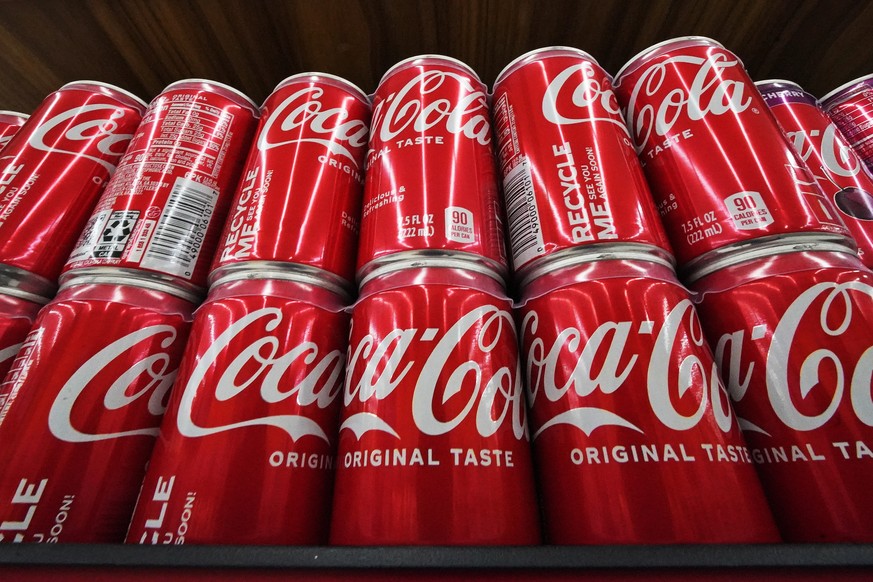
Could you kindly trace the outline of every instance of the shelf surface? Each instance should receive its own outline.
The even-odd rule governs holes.
[[[0,545],[0,566],[125,567],[141,568],[182,567],[186,568],[303,569],[488,569],[544,569],[548,570],[615,569],[685,569],[856,568],[873,569],[873,545],[828,544],[639,546],[533,547],[378,547],[371,548],[303,547],[81,545],[77,544],[43,545]]]

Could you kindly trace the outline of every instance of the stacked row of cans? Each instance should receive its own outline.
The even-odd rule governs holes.
[[[0,535],[8,541],[118,540],[123,537],[182,352],[221,226],[258,114],[257,107],[236,90],[210,81],[191,79],[171,84],[148,105],[119,89],[90,81],[71,84],[50,95],[1,153],[13,157],[3,176],[11,180],[7,228],[1,259],[11,289],[38,288],[47,304],[39,311],[0,387],[2,456]],[[50,297],[58,279],[61,285],[56,297]]]
[[[521,287],[518,313],[544,521],[548,540],[560,544],[737,542],[768,542],[779,538],[750,458],[689,295],[673,269],[673,255],[612,86],[612,79],[590,55],[576,49],[555,47],[524,55],[504,69],[494,87],[494,113],[513,256]]]
[[[32,132],[26,143],[43,143],[53,129],[68,139],[94,138],[98,151],[120,157],[127,140],[134,138],[88,223],[84,201],[71,206],[83,234],[65,250],[57,240],[42,251],[66,257],[61,292],[40,314],[1,390],[0,438],[5,444],[0,534],[16,541],[116,541],[123,537],[164,408],[169,404],[126,539],[144,543],[521,544],[540,540],[530,443],[532,437],[548,541],[555,543],[757,542],[780,539],[797,540],[870,540],[870,510],[862,496],[869,439],[871,359],[863,337],[873,280],[857,258],[839,212],[855,206],[832,202],[786,139],[736,57],[710,39],[686,38],[659,45],[631,60],[614,82],[589,55],[576,49],[552,48],[521,56],[498,77],[491,109],[486,89],[470,67],[447,57],[418,57],[398,64],[383,77],[371,103],[359,89],[330,75],[296,75],[280,84],[259,110],[243,96],[214,82],[185,81],[170,86],[152,102],[139,129],[121,139],[114,118],[61,127],[73,114]],[[4,270],[5,288],[46,300],[56,274],[45,257]],[[508,271],[491,139],[492,114],[504,184],[508,234],[521,300],[515,316],[505,286]],[[108,342],[96,332],[121,322],[126,335]],[[698,294],[690,295],[673,270],[673,249],[685,278]],[[191,313],[208,276],[209,296],[193,318]],[[36,174],[16,187],[19,197],[37,182]],[[109,163],[81,153],[96,167],[112,172]],[[79,475],[80,484],[48,475]],[[48,397],[33,386],[58,386]],[[360,298],[350,308],[356,279]],[[74,153],[62,143],[52,153]],[[808,518],[813,499],[822,507]]]
[[[629,62],[616,76],[616,91],[625,108],[627,122],[686,282],[693,291],[703,330],[712,348],[749,448],[740,457],[753,460],[781,535],[786,541],[871,541],[873,509],[864,492],[870,473],[869,456],[872,424],[867,414],[871,391],[868,358],[873,274],[861,263],[854,248],[869,249],[870,231],[857,189],[865,189],[870,177],[854,171],[861,167],[819,110],[783,105],[764,84],[772,108],[752,83],[738,58],[712,39],[690,37],[658,44]],[[802,130],[791,124],[795,114],[806,125]],[[717,456],[718,461],[733,462],[732,454]]]

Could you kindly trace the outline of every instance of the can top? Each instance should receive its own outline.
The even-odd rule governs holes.
[[[733,252],[722,255],[715,255],[710,260],[704,261],[686,273],[685,280],[689,283],[693,283],[713,273],[729,267],[782,254],[811,251],[826,252],[833,252],[856,256],[856,251],[850,245],[850,239],[844,238],[827,238],[818,233],[801,233],[774,237],[770,239],[754,239],[737,248]]]
[[[0,293],[13,296],[37,303],[47,303],[57,290],[57,285],[52,281],[34,273],[9,265],[0,263]]]
[[[869,74],[843,84],[828,93],[819,100],[825,108],[829,108],[842,98],[847,97],[851,94],[856,85],[868,85],[870,84],[865,82],[873,79],[873,74]],[[827,103],[828,101],[832,101],[832,103]]]
[[[499,84],[507,77],[519,69],[531,62],[553,57],[573,56],[591,61],[599,66],[597,60],[588,53],[580,49],[566,46],[549,46],[533,50],[523,54],[512,61],[498,74],[493,86],[495,87]]]
[[[19,112],[8,110],[0,110],[0,116],[6,116],[15,117],[23,120],[27,120],[30,116],[26,114]]]
[[[803,91],[803,88],[798,84],[792,81],[781,79],[765,79],[767,80],[756,81],[754,84],[760,91],[762,87],[767,87],[771,85],[776,86],[786,86],[786,88],[792,88],[798,90]]]
[[[135,107],[143,112],[147,107],[147,103],[142,99],[136,95],[126,90],[111,84],[99,81],[87,80],[79,80],[64,84],[59,90],[70,89],[76,89],[89,90],[93,92],[98,92],[115,98],[121,100],[132,101]]]
[[[317,82],[326,83],[346,90],[363,102],[371,105],[371,99],[360,87],[344,78],[330,74],[318,72],[304,72],[288,76],[275,86],[271,94],[288,85],[300,81],[307,80],[310,82]]]
[[[614,77],[616,84],[620,83],[621,77],[634,71],[646,61],[666,53],[672,50],[694,46],[710,46],[720,48],[725,48],[722,44],[708,37],[700,36],[684,36],[663,41],[652,46],[638,53],[633,57],[622,67],[619,70]]]
[[[185,287],[168,280],[159,275],[146,272],[114,267],[100,266],[70,270],[62,275],[59,292],[74,286],[85,284],[105,284],[128,285],[165,293],[195,304],[200,302],[202,295],[198,290],[192,287]]]
[[[386,71],[380,80],[378,85],[380,86],[390,77],[404,69],[420,64],[426,64],[432,62],[437,62],[441,64],[448,65],[460,70],[472,76],[477,82],[482,83],[477,73],[467,64],[455,58],[443,55],[435,54],[422,54],[404,59],[393,66]]]
[[[504,283],[503,278],[487,265],[475,262],[463,257],[447,255],[440,256],[418,256],[390,262],[380,265],[367,273],[361,280],[359,284],[361,289],[374,280],[392,274],[400,272],[431,268],[446,269],[454,269],[470,273],[479,276],[484,275],[498,282],[502,289]]]
[[[257,117],[260,113],[258,106],[252,99],[237,89],[225,84],[207,79],[197,78],[190,78],[176,81],[166,86],[161,92],[161,94],[165,93],[171,90],[191,88],[206,90],[216,92],[230,99],[239,105],[250,109]]]
[[[608,243],[600,245],[595,244],[587,247],[576,247],[556,254],[549,260],[534,263],[533,268],[526,271],[517,283],[521,290],[525,290],[534,282],[546,276],[567,268],[600,261],[641,261],[655,264],[667,268],[672,272],[675,267],[672,257],[664,250],[658,247],[636,243]]]
[[[234,281],[265,280],[279,280],[299,283],[321,287],[345,299],[350,299],[350,283],[327,271],[301,264],[275,261],[245,261],[247,262],[234,263],[218,267],[209,276],[211,289]]]

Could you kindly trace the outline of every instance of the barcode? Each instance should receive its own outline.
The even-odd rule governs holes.
[[[142,267],[177,276],[188,277],[192,276],[214,208],[219,192],[199,183],[183,178],[178,178],[174,184],[166,205],[159,219],[153,235],[140,263]]]
[[[513,256],[514,267],[518,268],[533,259],[544,254],[545,250],[539,213],[528,162],[526,158],[522,158],[520,163],[509,172],[504,179],[504,190],[509,228],[509,238]]]

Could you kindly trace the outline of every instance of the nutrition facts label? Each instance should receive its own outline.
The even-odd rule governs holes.
[[[152,127],[151,131],[140,131],[134,138],[110,188],[115,195],[134,195],[140,192],[156,189],[162,185],[154,182],[148,174],[161,172],[179,175],[179,169],[196,172],[202,176],[202,183],[214,186],[213,182],[220,170],[227,145],[228,129],[233,120],[233,115],[225,110],[207,104],[187,101],[177,102],[166,100],[149,109],[140,127]]]

